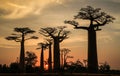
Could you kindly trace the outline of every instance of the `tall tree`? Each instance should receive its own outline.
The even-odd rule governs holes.
[[[52,46],[53,40],[51,39],[46,39],[49,50],[49,54],[48,61],[48,70],[51,71],[52,71]]]
[[[64,22],[72,25],[73,25],[75,29],[80,29],[87,30],[88,32],[88,71],[91,72],[97,72],[98,68],[98,65],[97,52],[96,36],[96,31],[100,31],[101,30],[100,27],[105,25],[111,22],[113,22],[113,21],[115,18],[109,15],[104,12],[102,12],[100,8],[94,8],[90,6],[85,7],[87,8],[81,8],[77,15],[73,17],[75,18],[73,19],[75,20],[69,20]],[[76,19],[80,19],[87,20],[90,22],[88,27],[86,26],[80,26],[78,22],[76,21],[75,21]]]
[[[45,43],[38,43],[39,48],[36,49],[41,49],[40,60],[40,65],[41,71],[44,71],[44,51],[47,47],[47,44]]]
[[[54,70],[57,71],[60,69],[60,41],[61,43],[64,39],[68,38],[68,33],[69,35],[70,31],[66,31],[65,28],[67,27],[63,26],[61,26],[56,28],[52,27],[41,28],[40,31],[41,34],[47,37],[51,37],[53,40],[54,44],[53,49],[54,47],[54,53],[53,51],[54,55],[53,57],[54,57],[53,61],[54,59]]]
[[[8,40],[13,40],[17,42],[20,42],[21,46],[19,47],[21,47],[20,54],[20,63],[19,61],[20,65],[20,70],[21,72],[25,72],[25,56],[24,52],[25,52],[24,44],[26,40],[33,39],[37,39],[39,38],[35,36],[31,36],[27,38],[25,38],[28,34],[32,34],[36,32],[35,31],[30,29],[31,28],[26,27],[20,28],[16,27],[15,29],[14,27],[14,31],[17,33],[10,34],[12,35],[5,38]]]

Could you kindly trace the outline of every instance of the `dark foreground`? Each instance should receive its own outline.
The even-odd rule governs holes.
[[[120,76],[120,75],[108,74],[95,74],[81,73],[63,73],[65,74],[61,73],[45,73],[41,74],[31,73],[27,73],[21,74],[23,73],[19,74],[21,73],[1,73],[0,76]]]

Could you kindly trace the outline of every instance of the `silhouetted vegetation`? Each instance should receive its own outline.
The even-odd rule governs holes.
[[[110,23],[110,22],[114,22],[112,21],[116,19],[115,18],[111,16],[104,12],[102,12],[100,8],[94,8],[90,6],[85,7],[87,8],[81,8],[77,15],[74,16],[74,18],[75,20],[72,20],[65,21],[65,23],[73,25],[75,29],[80,29],[87,30],[88,32],[88,72],[94,72],[92,73],[98,72],[98,65],[97,50],[96,35],[96,31],[100,31],[101,30],[100,27]],[[78,22],[76,21],[75,21],[77,19],[88,20],[90,22],[89,25],[90,26],[80,26]]]
[[[68,56],[69,52],[70,52],[72,51],[66,48],[64,48],[60,50],[61,58],[61,68],[65,69],[65,68],[67,65],[67,59],[72,58],[74,57],[69,55]]]
[[[35,53],[30,51],[27,51],[26,54],[25,60],[25,64],[32,67],[35,67],[35,65],[37,61],[37,57]]]
[[[34,30],[31,30],[30,28],[27,27],[19,28],[16,27],[16,28],[14,28],[14,30],[16,33],[11,34],[11,36],[6,37],[7,40],[13,40],[17,42],[20,42],[21,45],[21,50],[20,50],[20,63],[19,63],[19,67],[21,72],[25,72],[25,55],[24,52],[25,52],[24,43],[25,43],[25,41],[30,39],[38,39],[38,37],[35,36],[31,36],[31,37],[25,38],[27,34],[28,35],[28,34],[32,34],[36,32]],[[16,34],[17,33],[17,34]]]
[[[44,35],[45,37],[49,37],[53,39],[54,44],[53,48],[54,46],[54,52],[53,50],[54,54],[53,53],[54,57],[53,55],[54,60],[53,58],[54,62],[53,60],[54,64],[54,71],[59,71],[60,69],[60,42],[64,41],[63,40],[68,38],[68,33],[69,35],[70,31],[66,31],[65,28],[67,27],[63,26],[59,26],[61,27],[53,28],[55,27],[51,27],[41,28],[40,30],[40,34]]]
[[[115,18],[109,15],[104,12],[102,12],[100,8],[94,8],[90,6],[85,7],[87,8],[81,8],[79,13],[74,17],[74,20],[71,20],[65,21],[65,23],[73,25],[75,29],[80,29],[87,30],[88,32],[88,59],[84,59],[82,63],[79,59],[74,62],[72,61],[67,61],[68,58],[73,58],[73,56],[70,56],[69,53],[70,52],[72,51],[67,48],[64,48],[60,50],[60,44],[63,40],[67,39],[69,34],[70,34],[70,31],[67,31],[65,26],[53,27],[49,27],[41,28],[39,31],[39,33],[48,38],[45,43],[38,43],[38,46],[40,46],[36,49],[41,49],[40,56],[40,66],[36,67],[35,65],[37,61],[37,57],[35,53],[33,52],[27,51],[25,54],[25,48],[24,44],[26,40],[33,39],[38,39],[38,37],[34,36],[27,37],[28,34],[32,34],[36,32],[27,27],[19,28],[14,28],[14,32],[16,32],[5,38],[8,40],[13,40],[20,43],[21,44],[20,49],[20,60],[16,62],[12,62],[8,67],[6,64],[1,65],[0,63],[0,73],[33,73],[37,74],[37,73],[41,75],[48,72],[53,73],[57,72],[58,74],[62,75],[65,73],[88,73],[86,72],[94,73],[113,74],[120,74],[120,71],[118,70],[111,70],[110,66],[107,62],[103,63],[98,66],[97,50],[96,37],[96,31],[100,31],[101,30],[100,27],[105,25],[111,22],[114,22],[112,21],[116,19]],[[76,19],[81,19],[90,21],[89,26],[80,26]],[[45,61],[44,58],[44,50],[47,49],[48,49],[48,61]],[[48,70],[46,71],[44,67],[45,62],[47,65],[48,63]],[[52,67],[52,43],[53,45],[53,63],[54,63]],[[26,53],[26,58],[25,56]],[[53,70],[52,68],[53,66]]]

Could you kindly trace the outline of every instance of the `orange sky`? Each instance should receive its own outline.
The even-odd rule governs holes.
[[[82,62],[83,59],[87,59],[87,32],[83,30],[77,30],[73,29],[73,27],[67,24],[64,24],[64,20],[69,20],[73,19],[73,16],[76,15],[80,8],[85,7],[88,5],[90,5],[94,7],[99,7],[104,11],[109,14],[115,17],[116,19],[114,22],[106,25],[107,26],[101,27],[102,29],[101,31],[97,32],[97,39],[98,51],[98,55],[99,63],[102,63],[106,61],[111,65],[111,68],[116,69],[120,69],[120,60],[119,62],[120,54],[120,46],[119,48],[120,42],[120,16],[120,1],[116,0],[0,0],[0,47],[0,64],[9,64],[14,61],[16,61],[16,59],[19,55],[20,51],[19,50],[19,43],[17,43],[13,41],[8,41],[4,39],[4,38],[12,33],[13,33],[13,28],[18,27],[29,27],[37,32],[34,34],[40,37],[39,38],[38,40],[30,40],[25,43],[26,51],[32,51],[36,53],[38,57],[38,61],[39,60],[40,50],[36,50],[37,46],[37,43],[44,41],[44,37],[38,33],[38,32],[41,27],[45,27],[50,26],[52,27],[64,25],[68,27],[67,30],[70,30],[71,32],[69,39],[67,39],[61,43],[61,47],[70,49],[71,51],[70,55],[74,56],[73,61],[75,61],[79,58]],[[80,25],[86,25],[89,23],[88,22],[80,20],[79,19]],[[45,61],[47,58],[47,49],[45,52]],[[39,64],[39,63],[40,62],[36,63]]]

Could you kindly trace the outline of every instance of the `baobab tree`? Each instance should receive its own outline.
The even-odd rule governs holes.
[[[98,65],[97,52],[96,36],[96,31],[100,31],[101,30],[100,27],[105,25],[111,22],[114,22],[112,21],[116,19],[115,18],[111,16],[104,12],[102,12],[100,8],[94,8],[90,6],[85,7],[87,8],[81,8],[77,15],[75,17],[74,15],[74,20],[73,20],[69,20],[64,22],[72,25],[73,25],[75,29],[80,29],[87,30],[88,32],[88,71],[91,72],[97,72],[98,68]],[[88,20],[89,22],[89,26],[80,26],[78,22],[76,21],[75,20],[77,19]]]
[[[61,27],[53,28],[55,27],[51,27],[41,28],[40,30],[40,34],[44,35],[46,37],[51,37],[53,39],[54,45],[53,47],[54,51],[53,49],[54,56],[52,57],[54,57],[53,61],[54,59],[54,71],[58,71],[60,68],[60,42],[64,41],[63,40],[68,38],[68,33],[69,35],[70,31],[66,31],[65,28],[67,27],[63,26],[59,26]]]
[[[48,64],[48,70],[51,71],[52,71],[52,46],[53,40],[51,39],[46,39],[49,51]]]
[[[71,50],[66,48],[64,48],[60,50],[61,54],[61,62],[64,67],[67,65],[67,59],[69,58],[73,58],[73,56],[68,55],[70,51],[71,53]]]
[[[20,28],[16,27],[15,29],[14,27],[14,31],[17,32],[12,34],[9,36],[5,38],[8,40],[13,40],[17,42],[20,42],[21,46],[19,47],[21,47],[20,54],[20,61],[19,62],[20,66],[20,70],[21,72],[25,72],[25,56],[24,51],[25,53],[25,48],[24,44],[26,40],[34,39],[38,39],[39,38],[35,36],[31,36],[27,38],[25,38],[28,34],[32,34],[36,32],[35,31],[30,29],[31,28],[25,27]]]
[[[44,71],[44,50],[47,49],[47,45],[48,44],[44,43],[40,42],[42,43],[38,43],[39,48],[36,49],[41,49],[40,60],[40,67],[41,71]]]

